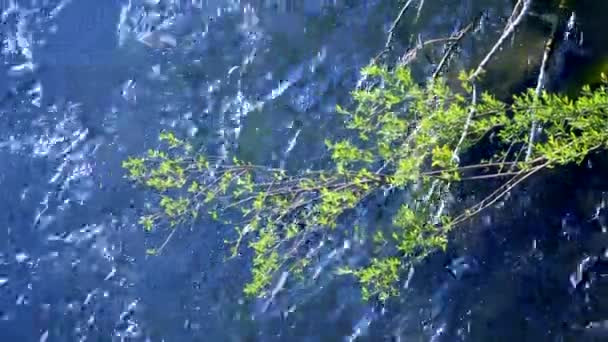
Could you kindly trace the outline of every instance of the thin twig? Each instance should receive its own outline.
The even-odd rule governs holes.
[[[523,0],[518,0],[514,7],[510,16],[507,21],[507,25],[511,24],[513,21],[515,17],[516,13],[518,13],[523,3]]]
[[[452,155],[452,159],[459,162],[459,155],[458,157],[459,150],[466,137],[474,115],[475,115],[475,107],[477,103],[477,92],[476,85],[474,82],[472,85],[472,92],[471,107],[469,113],[465,122],[461,136],[456,146],[453,151]],[[441,199],[439,205],[438,209],[433,217],[433,222],[438,221],[442,214],[445,209],[445,199]],[[445,192],[449,191],[452,182],[448,182],[445,187]]]
[[[401,9],[399,13],[393,22],[388,32],[387,40],[386,41],[385,46],[385,50],[389,49],[391,43],[393,38],[394,32],[397,26],[400,22],[402,18],[412,4],[413,0],[408,0]]]
[[[172,238],[177,230],[176,228],[172,228],[171,231],[171,232],[168,236],[164,241],[162,245],[160,246],[155,254],[158,255],[160,255],[163,250]]]
[[[542,61],[535,91],[536,98],[539,98],[544,87],[547,68],[548,66],[548,62],[552,53],[555,40],[555,35],[557,31],[557,24],[553,24],[551,37],[547,41],[544,48]],[[534,141],[535,141],[536,137],[537,126],[538,124],[534,117],[535,117],[533,110],[531,113],[533,119],[530,131],[528,144],[525,158],[526,162],[530,157],[532,153]]]
[[[465,177],[458,179],[461,181],[479,180],[486,179],[494,179],[502,177],[510,177],[519,175],[522,172],[501,172],[503,173],[498,173],[481,175],[475,176]]]
[[[408,0],[401,9],[391,25],[388,32],[387,37],[384,48],[370,61],[370,64],[374,64],[379,59],[389,50],[394,36],[394,32],[397,26],[400,22],[407,11],[410,7],[414,0]],[[356,87],[359,88],[359,85]]]
[[[459,140],[453,152],[453,157],[455,160],[459,160],[458,153],[459,155],[459,150],[465,139],[468,134],[468,131],[472,122],[472,120],[476,112],[475,107],[477,103],[477,91],[476,84],[472,82],[472,94],[471,107],[463,128],[463,130]]]
[[[454,52],[460,41],[464,38],[467,33],[471,31],[474,26],[475,21],[473,21],[463,29],[458,32],[454,40],[448,47],[440,62],[432,75],[432,79],[436,79],[439,75],[447,62]]]
[[[494,55],[500,48],[507,38],[513,33],[524,17],[528,11],[530,6],[531,0],[523,0],[523,5],[522,3],[521,9],[518,14],[514,19],[509,21],[505,29],[500,37],[494,45],[490,51],[483,59],[478,66],[469,79],[473,80],[479,77],[479,75],[483,72],[485,67],[489,62]],[[516,11],[520,6],[516,5],[512,14],[512,18]]]
[[[486,163],[471,165],[467,165],[449,169],[445,169],[422,172],[421,174],[425,176],[431,176],[447,172],[459,171],[470,170],[493,167],[494,168],[500,168],[506,166],[506,165],[517,166],[517,162],[498,162],[494,163]],[[532,165],[541,161],[544,161],[544,158],[540,157],[526,163],[529,165]]]
[[[515,141],[513,141],[509,146],[503,157],[500,162],[500,167],[498,171],[498,173],[501,173],[505,165],[507,159],[511,151],[515,144]]]
[[[496,195],[497,191],[487,197],[476,205],[477,209],[472,211],[468,211],[462,214],[455,219],[452,223],[453,225],[457,225],[480,213],[482,211],[486,209],[494,204],[503,197],[510,191],[522,182],[531,176],[539,171],[543,170],[550,163],[548,162],[526,173],[521,173],[522,177],[517,178],[517,176],[515,177],[500,188],[506,187],[504,186],[508,184],[505,189],[497,194]],[[493,199],[485,204],[486,200],[487,201],[493,197]]]
[[[424,6],[425,0],[420,0],[415,19],[415,23],[416,22],[419,20],[423,6]]]
[[[475,106],[477,102],[477,92],[475,83],[473,83],[472,87],[472,98],[471,102],[472,104],[468,114],[466,122],[465,122],[461,136],[457,144],[452,153],[452,159],[458,161],[459,161],[458,153],[461,146],[468,132],[472,119],[475,114]],[[446,201],[445,198],[441,198],[439,202],[439,206],[432,218],[432,222],[437,222],[443,213],[445,209],[445,205]],[[445,192],[448,192],[451,186],[451,182],[447,182],[445,186]]]
[[[402,65],[407,65],[411,61],[416,58],[417,52],[427,46],[432,45],[438,43],[445,43],[456,42],[459,38],[455,36],[450,36],[450,37],[430,39],[425,41],[420,41],[413,47],[407,50],[401,58],[399,63]]]

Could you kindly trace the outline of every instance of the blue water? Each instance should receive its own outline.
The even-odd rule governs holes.
[[[337,99],[336,88],[351,89],[358,69],[370,57],[378,45],[356,40],[335,43],[347,33],[367,35],[365,7],[341,7],[337,10],[357,18],[314,37],[305,37],[304,28],[321,19],[324,10],[311,2],[297,12],[231,1],[73,1],[2,1],[2,63],[0,67],[0,185],[0,341],[108,341],[133,340],[174,341],[247,340],[281,335],[257,326],[266,324],[252,321],[256,306],[244,301],[240,292],[247,277],[243,260],[224,264],[223,227],[204,226],[179,233],[161,258],[146,257],[144,250],[161,242],[167,233],[145,234],[135,222],[149,196],[124,180],[120,161],[155,145],[159,130],[170,128],[193,137],[221,155],[235,152],[238,140],[248,142],[240,153],[281,165],[292,152],[313,159],[322,152],[319,148],[299,146],[298,140],[313,141],[326,121],[323,112],[332,111]],[[350,324],[341,332],[348,335]]]
[[[559,305],[569,306],[569,277],[589,248],[566,253],[551,246],[537,252],[535,241],[547,236],[560,219],[538,223],[544,228],[517,231],[519,238],[506,245],[503,233],[492,233],[487,224],[509,232],[509,224],[524,226],[531,222],[510,223],[505,214],[487,222],[475,238],[421,266],[404,296],[386,307],[361,302],[353,279],[334,278],[331,268],[349,260],[352,240],[321,248],[316,276],[292,290],[282,289],[276,298],[251,301],[242,297],[242,287],[248,278],[246,257],[225,262],[226,250],[222,242],[231,228],[206,222],[181,228],[159,257],[146,256],[145,249],[158,246],[168,236],[165,230],[146,233],[135,222],[152,195],[126,182],[120,164],[123,159],[157,145],[158,132],[169,128],[205,147],[209,153],[227,156],[236,153],[249,160],[294,169],[318,165],[324,158],[323,138],[328,134],[340,134],[340,119],[333,115],[335,104],[348,102],[348,92],[358,84],[358,70],[384,46],[385,34],[395,14],[394,1],[283,1],[191,0],[0,0],[0,341],[316,341],[383,340],[484,341],[496,331],[507,336],[526,336],[526,329],[543,338],[554,336],[566,310],[545,307],[525,284],[528,278]],[[490,17],[504,18],[510,14],[510,1],[466,1],[458,6],[448,0],[435,2],[416,22],[410,21],[399,33],[415,27],[431,38],[454,30],[467,17],[490,5]],[[521,58],[517,45],[510,48],[501,62],[513,71],[498,87],[512,87],[539,57],[534,54]],[[477,265],[478,278],[453,279],[447,267],[453,259]],[[483,42],[477,39],[464,43],[463,61],[473,60]],[[479,30],[494,38],[503,22],[487,20]],[[542,46],[543,36],[536,29],[524,33],[532,46]],[[598,191],[594,190],[584,211],[598,203]],[[529,277],[540,264],[550,276]],[[368,217],[380,216],[381,209],[369,208]],[[549,280],[557,283],[555,290],[546,285]],[[508,283],[515,282],[522,288],[516,291]],[[402,49],[406,40],[396,43]]]

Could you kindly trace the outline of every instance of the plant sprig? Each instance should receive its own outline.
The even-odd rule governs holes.
[[[245,247],[253,251],[252,279],[244,288],[246,295],[261,296],[267,294],[274,275],[285,270],[297,273],[309,267],[307,239],[316,233],[344,227],[338,223],[349,220],[348,211],[365,204],[365,198],[387,188],[408,192],[410,200],[402,204],[389,227],[380,227],[374,241],[382,251],[367,265],[355,269],[341,268],[342,273],[353,274],[360,282],[364,299],[375,297],[385,300],[398,293],[396,286],[401,270],[423,259],[434,251],[446,248],[450,231],[492,206],[525,180],[545,169],[580,162],[593,151],[606,148],[608,144],[608,95],[604,84],[593,90],[586,86],[577,99],[545,92],[537,96],[533,89],[515,96],[508,102],[501,101],[486,91],[478,94],[469,74],[462,72],[458,89],[448,86],[446,80],[438,78],[423,85],[416,83],[407,67],[398,66],[393,69],[371,64],[362,72],[379,86],[352,91],[353,109],[336,108],[353,134],[346,139],[326,141],[334,168],[289,174],[285,170],[256,165],[235,158],[231,162],[212,160],[169,132],[161,134],[162,148],[149,151],[146,155],[130,158],[123,163],[130,179],[159,194],[158,206],[139,220],[147,231],[165,224],[176,226],[196,219],[203,213],[236,229],[236,240],[226,242],[231,245],[233,258]],[[492,193],[468,209],[446,203],[450,184],[491,179],[500,181]],[[463,165],[459,156],[486,142],[488,135],[494,136],[492,157]],[[543,135],[535,138],[528,159],[521,153],[527,146],[532,122],[543,128]]]

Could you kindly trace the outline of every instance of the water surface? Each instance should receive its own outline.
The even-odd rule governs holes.
[[[568,241],[559,247],[532,248],[532,243],[548,234],[549,242],[565,207],[577,207],[578,202],[538,208],[530,214],[541,227],[530,234],[519,229],[511,242],[504,236],[510,225],[529,226],[531,220],[514,220],[508,214],[496,217],[476,234],[478,243],[463,244],[421,266],[403,297],[382,308],[373,303],[362,303],[353,280],[333,277],[331,269],[353,257],[342,241],[321,250],[318,275],[299,288],[284,291],[271,302],[242,299],[241,288],[248,278],[246,258],[223,263],[226,250],[222,242],[231,228],[203,222],[193,228],[183,227],[160,257],[146,257],[145,250],[162,242],[168,232],[145,233],[135,222],[151,195],[126,183],[120,164],[125,157],[156,146],[159,131],[169,128],[191,138],[212,154],[228,156],[235,153],[254,161],[295,170],[324,164],[323,137],[341,134],[339,118],[333,114],[336,103],[348,103],[348,92],[358,84],[358,70],[383,48],[386,32],[398,7],[393,1],[352,1],[252,2],[232,0],[38,0],[24,1],[1,1],[0,132],[0,338],[4,341],[276,341],[406,340],[485,341],[496,333],[508,339],[529,336],[546,339],[561,335],[565,313],[573,304],[569,278],[580,260],[598,248],[572,247],[580,244]],[[458,5],[446,0],[426,3],[417,21],[414,14],[400,27],[394,55],[399,53],[412,42],[409,35],[420,30],[426,39],[452,33],[482,10],[487,10],[480,37],[465,41],[457,67],[471,67],[483,50],[499,33],[512,5],[509,1],[464,1]],[[506,92],[534,75],[544,39],[543,25],[533,21],[520,33],[528,43],[510,45],[498,62],[513,70],[497,87]],[[475,278],[454,279],[445,267],[455,259],[480,266]],[[581,192],[591,205],[579,205],[582,215],[601,201],[599,185]],[[383,210],[373,209],[361,213],[364,220],[382,222],[369,219]],[[440,51],[427,57],[438,62]],[[539,268],[545,270],[547,277],[534,273]]]

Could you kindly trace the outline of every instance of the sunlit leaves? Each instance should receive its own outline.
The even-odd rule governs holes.
[[[391,297],[396,295],[399,293],[397,283],[399,279],[400,273],[399,271],[402,264],[401,259],[396,257],[390,257],[386,258],[374,258],[369,265],[356,271],[352,272],[358,279],[362,286],[362,296],[364,300],[369,300],[373,296],[377,296],[379,300],[384,301]]]
[[[349,165],[358,162],[369,163],[373,161],[373,156],[371,152],[367,150],[363,150],[354,145],[349,140],[344,140],[333,143],[327,139],[326,144],[327,148],[332,152],[332,158],[336,164],[337,171],[340,173],[344,173]]]
[[[147,169],[145,164],[145,160],[142,158],[133,157],[129,157],[128,159],[122,162],[122,167],[126,169],[128,173],[128,177],[132,180],[139,180],[145,176]]]
[[[433,251],[439,249],[445,248],[447,244],[447,229],[443,227],[434,225],[429,219],[427,210],[421,210],[417,211],[403,204],[394,217],[394,223],[398,230],[392,235],[396,242],[397,248],[401,253],[411,259],[421,259]]]
[[[353,190],[330,190],[325,188],[320,190],[321,200],[318,209],[318,223],[321,225],[333,228],[336,226],[336,218],[346,209],[352,208],[357,204],[359,199]]]
[[[446,145],[442,145],[440,146],[438,145],[433,147],[432,152],[432,166],[437,167],[443,169],[448,168],[452,166],[453,156],[453,151]]]
[[[189,206],[190,202],[187,198],[178,198],[176,199],[169,196],[162,196],[160,202],[160,206],[163,210],[165,215],[170,218],[173,218],[181,216],[185,214]]]
[[[154,216],[152,215],[144,215],[146,216],[141,216],[139,220],[139,224],[141,224],[144,228],[146,231],[150,231],[153,229],[154,221]]]
[[[176,148],[181,146],[185,143],[184,142],[176,137],[173,132],[162,132],[159,136],[159,140],[167,143],[168,147],[172,149],[172,148]]]

